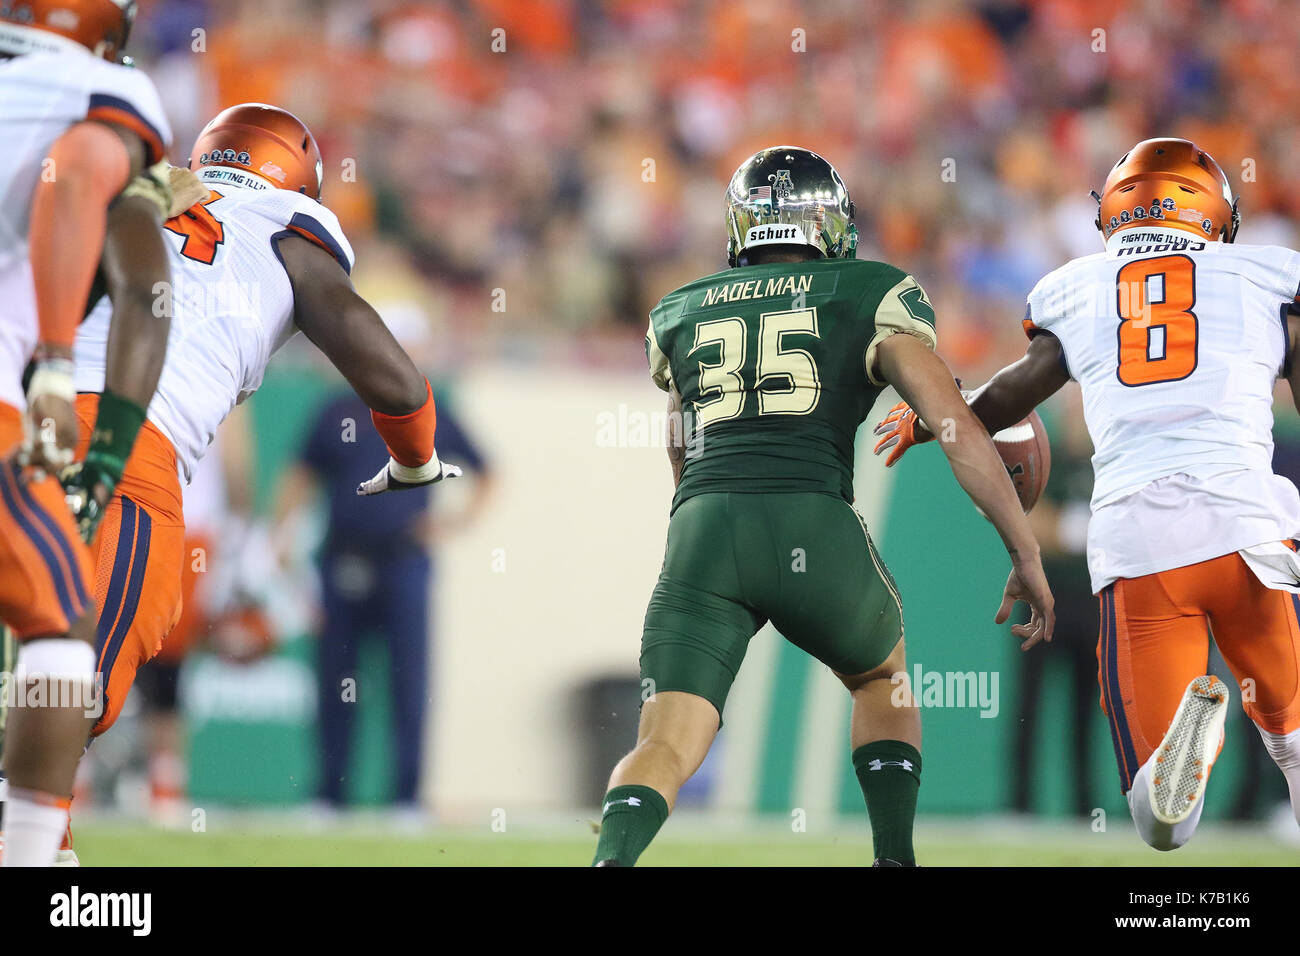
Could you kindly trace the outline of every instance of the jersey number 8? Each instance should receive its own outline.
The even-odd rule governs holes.
[[[1117,309],[1121,321],[1118,327],[1118,379],[1126,386],[1135,387],[1185,379],[1196,369],[1198,358],[1198,319],[1192,308],[1195,304],[1195,263],[1189,256],[1167,255],[1128,263],[1120,269],[1117,278]]]

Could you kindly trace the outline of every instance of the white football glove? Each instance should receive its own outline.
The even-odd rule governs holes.
[[[459,466],[442,463],[435,454],[426,464],[414,468],[405,466],[390,458],[386,466],[370,480],[364,482],[358,486],[357,494],[363,496],[380,494],[389,491],[402,490],[432,484],[444,479],[463,476]]]

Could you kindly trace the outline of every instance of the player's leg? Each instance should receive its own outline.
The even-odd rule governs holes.
[[[102,713],[92,729],[95,737],[107,731],[119,716],[140,667],[160,651],[163,641],[180,618],[182,606],[182,570],[186,555],[183,525],[119,493],[107,508],[95,543],[97,627],[95,645],[99,672],[103,675]]]
[[[1254,722],[1270,755],[1286,777],[1294,814],[1300,824],[1300,596],[1266,587],[1237,555],[1232,555],[1232,573],[1225,569],[1211,609],[1211,621],[1217,643],[1238,684],[1245,713]]]
[[[78,535],[57,480],[27,481],[18,467],[7,461],[0,463],[0,616],[13,628],[21,643],[12,685],[3,759],[7,783],[4,866],[51,866],[67,826],[67,813],[75,772],[94,713],[95,663],[91,642],[94,621],[89,592],[90,558]]]
[[[107,507],[92,547],[95,575],[95,601],[98,618],[95,646],[98,668],[104,682],[103,711],[93,730],[95,737],[105,732],[120,713],[139,668],[159,652],[163,642],[179,621],[183,610],[184,571],[191,558],[186,543],[176,456],[170,442],[152,423],[146,422],[140,430],[115,495]],[[79,393],[76,404],[81,436],[75,457],[84,458],[97,421],[99,395]]]
[[[178,822],[185,816],[184,799],[186,792],[186,766],[184,760],[184,729],[178,705],[178,689],[181,664],[180,659],[161,654],[140,668],[135,679],[135,690],[143,701],[142,716],[144,736],[148,750],[148,771],[151,815],[155,822],[166,824]]]
[[[601,830],[594,861],[595,865],[632,866],[670,815],[681,786],[694,774],[705,758],[720,725],[719,711],[710,700],[684,691],[662,691],[643,702],[636,747],[614,767],[602,806]]]
[[[1076,785],[1075,810],[1080,817],[1089,817],[1095,807],[1096,796],[1092,766],[1093,736],[1092,732],[1094,689],[1096,685],[1096,662],[1094,636],[1097,632],[1095,605],[1084,621],[1072,623],[1065,632],[1065,645],[1057,651],[1066,657],[1070,674],[1072,723],[1069,732],[1073,739],[1074,777]],[[1058,628],[1062,617],[1058,611]],[[1053,643],[1060,639],[1055,634]]]
[[[212,561],[221,559],[215,552],[211,534],[186,529],[181,582],[182,605],[180,619],[166,639],[160,652],[137,673],[136,686],[144,701],[143,724],[149,750],[148,769],[153,816],[158,822],[173,823],[189,817],[185,802],[188,777],[186,754],[185,725],[179,707],[178,689],[183,662],[190,649],[202,639],[210,624],[199,585]]]
[[[1035,754],[1035,743],[1040,705],[1043,693],[1046,655],[1040,652],[1021,655],[1017,663],[1020,669],[1020,690],[1017,696],[1016,728],[1013,747],[1012,780],[1012,809],[1018,813],[1027,814],[1031,812],[1033,779],[1036,767]],[[1028,620],[1027,614],[1014,618],[1012,622]],[[1061,630],[1060,614],[1058,614],[1057,632]]]
[[[387,638],[394,735],[394,803],[413,808],[418,804],[420,772],[422,762],[426,705],[430,689],[429,662],[429,599],[431,564],[426,554],[419,552],[397,557],[384,565],[380,580],[382,625]]]
[[[856,675],[837,674],[852,696],[851,739],[852,763],[864,797],[871,826],[876,865],[915,865],[913,830],[920,783],[921,759],[921,719],[907,679],[904,645],[901,637],[890,655],[878,668]]]
[[[356,710],[359,650],[363,632],[373,618],[368,614],[374,583],[366,575],[374,576],[368,559],[343,552],[328,550],[321,557],[321,635],[317,643],[318,719],[321,768],[318,798],[331,808],[342,808],[346,802]]]
[[[698,769],[716,735],[727,696],[751,638],[765,621],[742,602],[734,550],[732,499],[755,496],[710,494],[689,499],[676,510],[670,523],[664,566],[650,601],[643,630],[641,665],[643,701],[636,748],[616,765],[603,804],[601,829],[594,864],[632,866],[667,819],[681,786]]]
[[[901,603],[896,586],[857,512],[846,502],[828,495],[764,496],[769,515],[776,576],[759,605],[782,635],[832,669],[852,695],[851,757],[872,826],[875,857],[881,865],[914,865],[913,828],[921,771],[921,719],[906,672]]]
[[[1189,840],[1200,818],[1209,768],[1222,738],[1222,719],[1227,703],[1214,697],[1227,694],[1221,683],[1207,677],[1209,639],[1207,619],[1195,597],[1202,579],[1200,565],[1116,582],[1101,593],[1098,657],[1102,707],[1107,716],[1124,793],[1138,833],[1153,849],[1172,850]]]

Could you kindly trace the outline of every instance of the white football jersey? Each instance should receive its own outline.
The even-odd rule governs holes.
[[[1300,495],[1290,481],[1272,474],[1272,399],[1275,380],[1283,373],[1287,350],[1286,313],[1300,293],[1300,254],[1284,247],[1225,244],[1154,225],[1134,226],[1113,235],[1103,253],[1077,259],[1044,277],[1029,295],[1026,332],[1048,331],[1059,339],[1070,376],[1081,385],[1086,422],[1094,445],[1095,482],[1089,538],[1089,562],[1095,591],[1115,580],[1179,567],[1300,533]]]
[[[98,58],[80,45],[49,35],[58,52],[34,52],[0,61],[0,199],[0,402],[25,408],[20,379],[37,342],[38,325],[28,252],[28,237],[33,194],[46,168],[45,159],[56,140],[70,127],[86,118],[108,120],[137,132],[148,146],[151,164],[161,159],[172,138],[155,87],[145,73]]]
[[[303,194],[271,187],[265,180],[231,168],[208,167],[198,173],[210,190],[210,197],[166,224],[174,291],[173,316],[165,363],[157,390],[147,416],[173,444],[181,474],[186,483],[229,411],[259,388],[271,356],[295,334],[293,291],[277,248],[278,239],[298,234],[327,249],[350,273],[354,254],[334,214]],[[77,391],[100,392],[104,387],[106,347],[112,308],[107,300],[99,302],[78,332],[74,353]]]

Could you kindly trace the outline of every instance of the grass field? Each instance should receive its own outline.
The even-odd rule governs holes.
[[[157,829],[138,823],[96,820],[76,826],[76,847],[83,865],[168,866],[586,866],[596,845],[588,821],[577,819],[568,824],[546,823],[494,832],[488,827],[446,826],[401,832],[375,823],[353,822],[314,827],[292,819],[245,818],[238,815],[211,821],[205,833]],[[1000,821],[942,821],[920,821],[917,832],[918,859],[927,866],[1179,866],[1292,866],[1300,864],[1300,847],[1283,843],[1263,828],[1205,827],[1190,845],[1175,853],[1160,854],[1142,845],[1126,819],[1107,833],[1094,833],[1084,824],[1010,824]],[[641,859],[642,866],[860,866],[872,863],[870,836],[865,828],[849,828],[837,834],[794,833],[768,826],[721,830],[704,820],[673,822]]]

